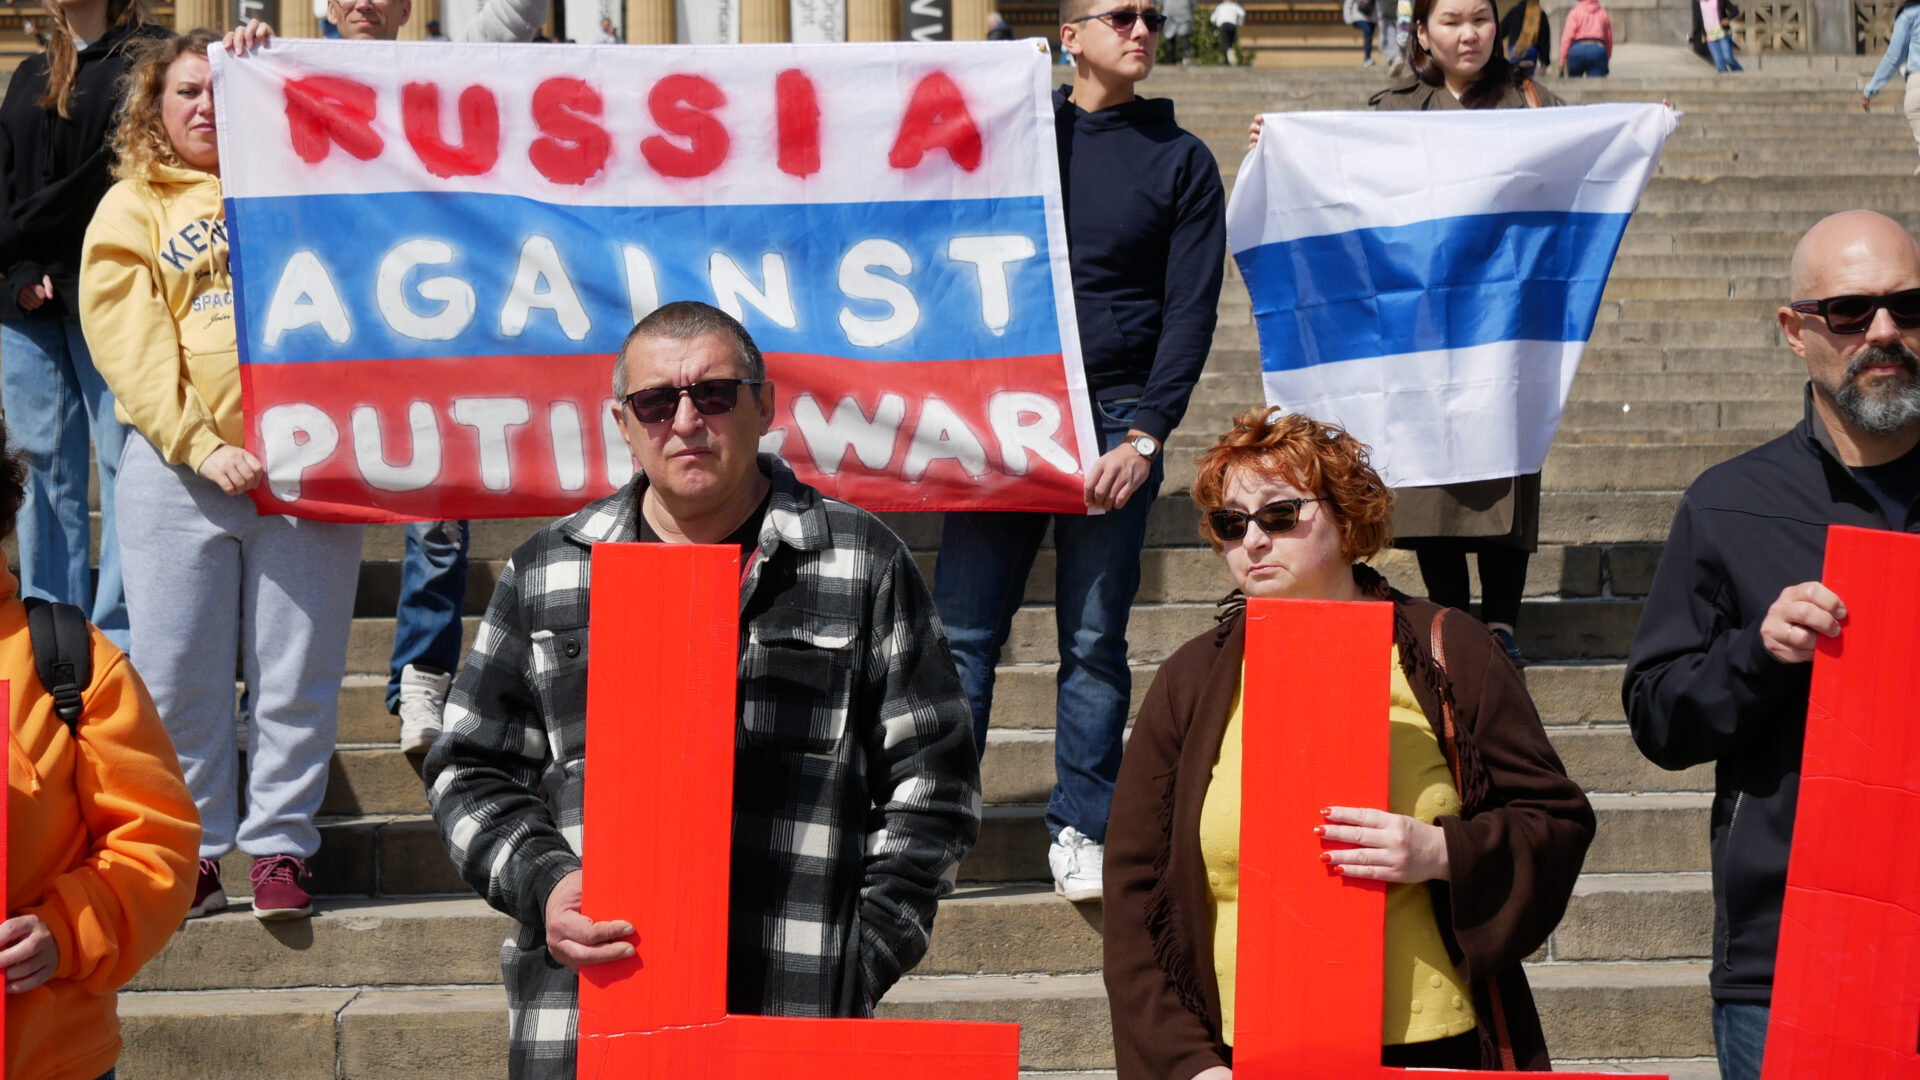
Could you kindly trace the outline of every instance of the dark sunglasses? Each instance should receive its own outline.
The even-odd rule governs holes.
[[[1249,520],[1258,524],[1264,535],[1275,536],[1291,531],[1298,524],[1301,506],[1305,503],[1323,501],[1319,498],[1290,498],[1270,503],[1251,513],[1228,509],[1212,510],[1207,515],[1207,522],[1214,536],[1224,543],[1239,540],[1245,536]]]
[[[1157,34],[1161,32],[1168,18],[1165,14],[1156,11],[1140,12],[1129,10],[1118,10],[1083,16],[1069,20],[1070,25],[1096,19],[1107,22],[1116,32],[1124,35],[1130,33],[1136,21],[1144,21],[1149,33]]]
[[[1897,326],[1908,329],[1920,328],[1920,289],[1910,289],[1883,295],[1846,295],[1817,300],[1795,301],[1788,306],[1796,312],[1817,315],[1824,319],[1833,333],[1847,335],[1863,333],[1869,329],[1879,309],[1885,308]]]
[[[709,416],[725,415],[737,407],[739,387],[745,386],[758,388],[765,380],[743,379],[707,379],[685,386],[663,386],[646,388],[630,393],[624,400],[640,422],[650,424],[671,421],[677,412],[680,396],[685,393],[698,413]]]

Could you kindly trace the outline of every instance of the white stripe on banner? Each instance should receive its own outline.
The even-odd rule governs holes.
[[[1584,342],[1510,341],[1469,348],[1336,362],[1294,371],[1263,373],[1263,384],[1269,404],[1340,424],[1371,447],[1375,468],[1394,486],[1426,486],[1529,474],[1542,468],[1577,367]]]

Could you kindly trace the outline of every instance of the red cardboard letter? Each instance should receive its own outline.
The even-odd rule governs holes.
[[[331,142],[336,142],[351,155],[361,160],[370,160],[381,153],[384,143],[372,126],[376,111],[376,96],[373,87],[345,78],[326,75],[289,80],[285,83],[286,109],[290,135],[296,154],[308,164],[318,163],[328,156]]]
[[[935,72],[921,79],[903,117],[900,130],[889,156],[892,167],[907,170],[918,165],[927,150],[937,147],[944,148],[956,164],[969,173],[979,166],[982,154],[982,142],[978,129],[956,84],[945,73]]]
[[[402,89],[403,124],[406,137],[428,172],[441,178],[480,175],[490,170],[498,159],[499,119],[497,102],[493,93],[481,85],[469,86],[460,96],[457,110],[462,139],[458,145],[446,143],[440,133],[439,87],[430,83],[408,83]]]
[[[529,152],[530,163],[551,182],[575,185],[582,184],[603,170],[609,157],[611,139],[601,126],[588,118],[601,116],[603,109],[602,96],[588,83],[574,78],[553,78],[542,82],[535,90],[532,101],[533,119],[544,135],[532,143]]]
[[[794,68],[780,73],[776,80],[779,143],[778,164],[781,170],[791,175],[804,177],[820,171],[819,130],[820,112],[813,82],[805,73]]]
[[[683,137],[688,145],[682,146],[663,136],[652,136],[642,141],[641,150],[648,163],[663,176],[692,179],[713,172],[725,158],[730,146],[730,137],[723,124],[710,112],[726,104],[726,98],[718,86],[704,77],[688,74],[674,74],[661,79],[650,92],[648,102],[651,115],[664,132]]]

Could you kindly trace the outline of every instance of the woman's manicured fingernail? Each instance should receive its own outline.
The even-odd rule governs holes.
[[[1331,812],[1331,808],[1321,808],[1318,812],[1322,817],[1330,816]]]
[[[1324,864],[1331,864],[1331,853],[1322,852],[1319,856],[1320,861]]]
[[[1317,826],[1312,829],[1313,836],[1324,836],[1326,831],[1324,826]]]

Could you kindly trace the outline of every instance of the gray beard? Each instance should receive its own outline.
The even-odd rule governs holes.
[[[1841,385],[1834,394],[1836,405],[1849,426],[1873,435],[1892,435],[1920,415],[1920,358],[1902,347],[1884,348],[1875,345],[1856,353],[1849,365]],[[1907,372],[1903,383],[1889,378],[1874,390],[1863,389],[1858,377],[1868,366],[1899,362]]]

